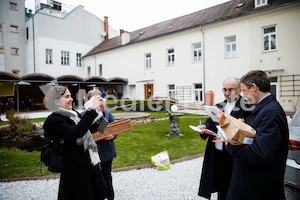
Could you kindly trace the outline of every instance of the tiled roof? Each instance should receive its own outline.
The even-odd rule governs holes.
[[[228,2],[218,5],[202,10],[183,16],[159,23],[143,28],[137,30],[130,33],[130,42],[122,46],[125,46],[136,43],[162,36],[197,27],[226,20],[259,12],[267,10],[297,2],[300,2],[300,0],[268,0],[269,4],[265,6],[254,8],[254,0],[233,0]],[[87,53],[84,57],[92,55],[109,50],[117,48],[122,47],[121,42],[121,38],[122,37],[118,36],[104,41]]]

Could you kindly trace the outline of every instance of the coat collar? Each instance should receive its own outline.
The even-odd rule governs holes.
[[[273,94],[270,95],[257,104],[256,103],[255,108],[250,112],[253,113],[254,113],[258,111],[263,107],[267,105],[269,103],[275,100],[275,96],[274,98]]]

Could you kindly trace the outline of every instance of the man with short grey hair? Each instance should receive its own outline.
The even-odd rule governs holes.
[[[198,195],[206,198],[210,199],[212,192],[218,192],[218,200],[225,200],[228,188],[230,182],[232,167],[232,158],[231,156],[224,147],[224,143],[214,143],[216,137],[202,133],[200,135],[202,139],[208,138],[203,164]],[[246,103],[240,95],[241,91],[240,88],[239,79],[232,77],[226,79],[223,83],[223,87],[222,89],[225,99],[223,102],[216,104],[217,107],[226,113],[231,115],[237,118],[244,118],[247,113],[244,109]],[[213,131],[219,134],[216,127],[217,123],[212,121],[209,117],[203,125],[198,126],[198,128],[203,129],[208,129]]]

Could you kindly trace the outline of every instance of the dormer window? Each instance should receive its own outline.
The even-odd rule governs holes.
[[[268,0],[254,0],[255,2],[255,8],[267,5],[268,4]]]

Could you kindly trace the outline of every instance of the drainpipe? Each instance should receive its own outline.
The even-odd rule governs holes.
[[[97,69],[96,62],[96,56],[93,56],[95,60],[95,76],[97,76],[96,73]]]
[[[201,49],[203,49],[202,53],[203,57],[203,89],[204,93],[203,94],[204,104],[206,103],[205,100],[206,102],[205,97],[206,90],[205,77],[206,77],[205,74],[205,38],[204,33],[202,27],[202,25],[200,25],[200,29],[202,33],[202,42],[203,46],[202,44],[203,48]]]
[[[34,73],[36,73],[36,69],[35,58],[35,41],[34,26],[34,14],[32,17],[32,22],[33,36],[33,61]]]

